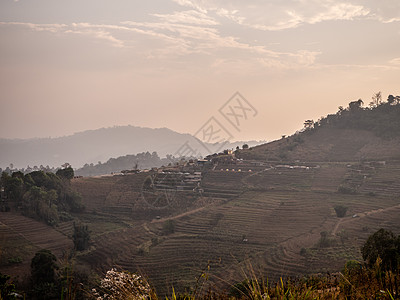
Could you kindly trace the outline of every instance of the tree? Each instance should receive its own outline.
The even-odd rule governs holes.
[[[56,175],[61,178],[64,179],[71,180],[74,176],[74,170],[69,165],[69,167],[57,170]]]
[[[376,93],[372,96],[372,100],[369,105],[370,105],[371,108],[379,106],[381,103],[382,105],[382,95],[380,91]]]
[[[389,95],[387,100],[390,105],[393,105],[391,104],[395,103],[395,97],[393,95]]]
[[[15,176],[10,177],[7,173],[3,172],[1,180],[2,182],[2,186],[3,186],[6,197],[11,201],[18,201],[22,198],[23,192],[23,186],[24,188],[23,180],[17,176],[13,177]]]
[[[334,207],[337,217],[341,218],[344,217],[345,217],[348,207],[341,205],[337,205]]]
[[[314,126],[314,121],[312,120],[306,120],[304,123],[304,129],[312,129]]]
[[[349,111],[354,111],[358,109],[360,109],[363,104],[364,103],[362,99],[358,99],[360,100],[350,102],[349,105]]]
[[[330,247],[334,245],[336,241],[332,238],[328,236],[328,232],[327,231],[324,231],[320,232],[320,239],[318,244],[320,248]]]
[[[249,148],[248,144],[243,144],[242,149],[248,149]]]
[[[41,249],[36,253],[31,262],[31,276],[33,284],[52,283],[56,282],[56,271],[58,267],[56,263],[57,259],[53,253],[49,250],[45,249]]]
[[[59,299],[60,292],[59,287],[59,281],[56,272],[58,270],[58,266],[56,263],[57,260],[55,256],[51,251],[46,249],[42,249],[37,252],[33,258],[31,262],[31,276],[33,287],[31,298],[36,299],[41,299],[45,300],[50,299]]]
[[[373,266],[376,262],[379,257],[382,261],[382,270],[397,270],[400,260],[400,237],[395,237],[393,233],[382,228],[370,236],[364,244],[361,250],[363,258],[369,266]]]
[[[75,225],[75,222],[74,224],[74,230],[73,239],[75,250],[80,251],[82,251],[88,248],[90,237],[90,233],[87,225]]]
[[[400,102],[400,96],[397,96],[389,95],[387,101],[390,104],[388,105],[392,105],[399,104]]]

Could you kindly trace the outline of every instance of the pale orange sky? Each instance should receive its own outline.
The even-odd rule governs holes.
[[[374,92],[381,91],[385,100],[389,94],[400,95],[400,0],[371,1],[308,1],[304,0],[260,1],[204,1],[188,0],[110,1],[0,0],[0,137],[19,138],[61,136],[84,130],[117,125],[131,125],[149,127],[167,127],[175,131],[194,134],[211,116],[226,122],[217,111],[236,91],[240,92],[259,113],[240,124],[240,132],[228,123],[223,124],[232,134],[234,140],[262,139],[271,140],[300,129],[305,119],[315,119],[337,111],[337,107],[361,98],[368,104]]]

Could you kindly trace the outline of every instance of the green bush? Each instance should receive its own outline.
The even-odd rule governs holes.
[[[19,257],[13,257],[8,259],[8,263],[11,264],[17,264],[22,263],[22,258],[18,256]]]

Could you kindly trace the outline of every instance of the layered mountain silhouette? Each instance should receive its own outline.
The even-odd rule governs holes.
[[[187,142],[193,145],[197,145],[197,154],[204,156],[211,153],[207,149],[214,150],[220,147],[214,147],[210,144],[206,144],[207,147],[203,147],[196,138],[189,134],[184,134],[176,132],[167,128],[158,128],[156,129],[132,126],[115,126],[117,127],[104,128],[93,130],[84,131],[68,136],[53,138],[17,139],[0,139],[0,167],[4,168],[12,164],[18,168],[38,166],[42,165],[45,166],[57,167],[66,162],[70,163],[75,169],[81,167],[85,164],[104,162],[110,158],[122,156],[129,154],[135,154],[143,152],[156,152],[160,157],[164,157],[168,154],[173,155]],[[238,145],[241,146],[246,143],[250,146],[260,144],[255,141],[247,141],[249,142],[238,142],[225,144],[223,149],[233,148]]]

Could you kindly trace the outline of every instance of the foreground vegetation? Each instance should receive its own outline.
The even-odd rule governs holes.
[[[251,265],[247,265],[246,270],[242,270],[245,278],[242,282],[234,284],[227,290],[207,286],[206,284],[209,279],[209,265],[199,276],[194,287],[189,291],[177,294],[172,286],[170,294],[164,299],[399,299],[400,294],[400,235],[396,237],[392,232],[380,229],[368,238],[362,248],[363,257],[365,261],[364,265],[355,261],[348,261],[341,272],[323,275],[315,275],[294,279],[281,279],[277,282],[270,282],[257,274]],[[114,268],[106,272],[104,278],[93,278],[89,280],[74,271],[71,263],[65,263],[61,266],[57,265],[55,256],[48,250],[39,250],[31,261],[31,285],[30,290],[26,292],[30,299],[141,299],[163,299],[164,297],[159,296],[145,277],[125,271],[119,271]],[[10,280],[9,276],[0,274],[0,299],[16,299],[16,287]],[[223,277],[218,279],[224,281]]]

